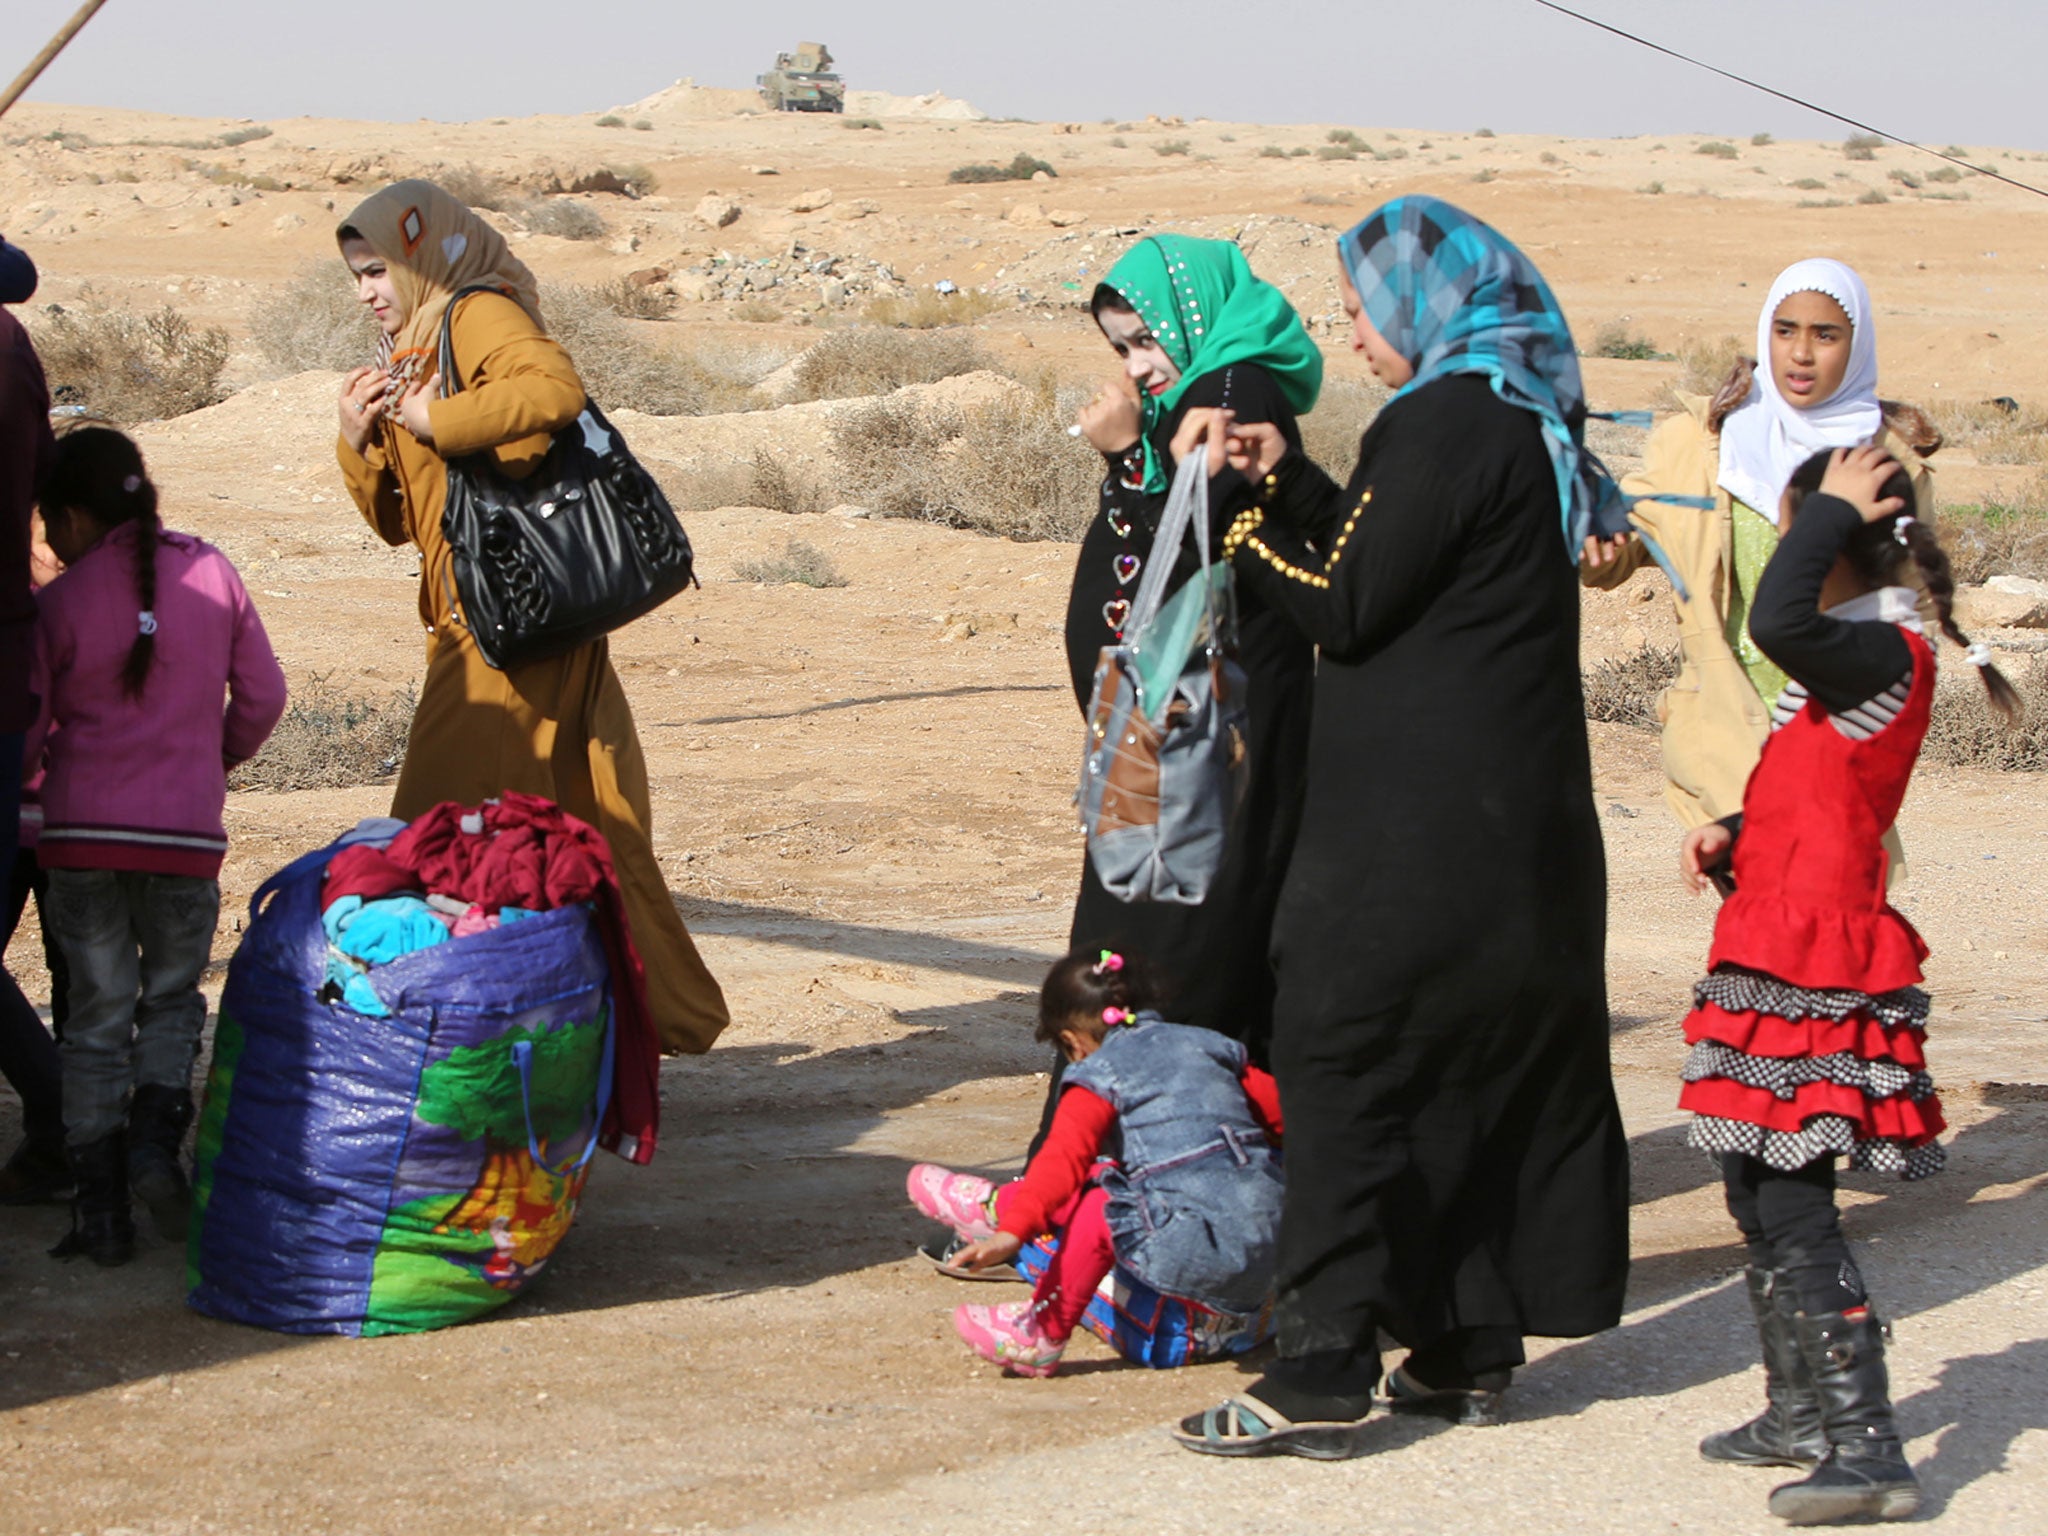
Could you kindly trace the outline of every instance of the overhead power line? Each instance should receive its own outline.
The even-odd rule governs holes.
[[[2048,191],[1946,152],[1938,150],[1696,58],[1550,0],[1535,0],[1536,4],[1666,56],[1899,145],[1910,148],[2035,195],[2048,197]]]

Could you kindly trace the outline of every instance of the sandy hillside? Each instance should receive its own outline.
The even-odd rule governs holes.
[[[945,1315],[964,1295],[906,1257],[922,1232],[900,1197],[912,1161],[1013,1169],[1043,1093],[1029,997],[1063,940],[1080,854],[1068,807],[1077,733],[1058,634],[1073,550],[839,510],[802,517],[707,498],[706,486],[741,486],[761,449],[835,491],[835,431],[864,401],[617,420],[686,507],[705,585],[617,638],[614,651],[648,749],[664,868],[737,1017],[715,1053],[665,1070],[665,1144],[650,1170],[602,1162],[573,1239],[533,1294],[484,1324],[374,1343],[288,1339],[207,1322],[182,1309],[179,1256],[159,1246],[107,1274],[48,1263],[63,1212],[0,1211],[0,1533],[811,1530],[1046,1529],[1044,1490],[1082,1488],[1069,1530],[1323,1531],[1374,1517],[1396,1530],[1638,1531],[1763,1532],[1762,1477],[1704,1467],[1692,1442],[1752,1411],[1758,1383],[1730,1278],[1741,1260],[1703,1162],[1679,1144],[1676,1029],[1712,914],[1677,891],[1654,737],[1618,724],[1592,728],[1610,863],[1616,1068],[1636,1160],[1636,1270],[1627,1325],[1608,1338],[1545,1348],[1518,1386],[1516,1425],[1489,1436],[1393,1428],[1381,1456],[1339,1468],[1221,1466],[1170,1451],[1156,1426],[1235,1387],[1235,1366],[1159,1375],[1122,1367],[1091,1342],[1054,1382],[1000,1380],[955,1345]],[[614,114],[446,125],[290,120],[234,145],[240,125],[87,108],[21,107],[0,125],[0,225],[42,264],[43,306],[172,306],[232,337],[224,402],[140,429],[174,523],[218,541],[242,567],[291,677],[392,694],[418,678],[414,559],[370,537],[332,467],[334,373],[282,368],[253,343],[257,306],[332,250],[336,218],[387,177],[469,171],[595,211],[604,235],[578,242],[530,232],[516,209],[494,215],[544,281],[592,285],[640,273],[679,296],[672,319],[632,324],[640,342],[770,375],[880,300],[908,301],[941,281],[986,294],[973,333],[997,368],[918,387],[897,404],[939,415],[1086,385],[1109,358],[1077,306],[1135,233],[1162,227],[1236,236],[1318,327],[1337,380],[1361,379],[1336,318],[1331,235],[1400,190],[1443,193],[1501,225],[1542,263],[1584,339],[1616,321],[1666,354],[1752,332],[1763,286],[1797,255],[1839,254],[1867,274],[1878,302],[1888,394],[1954,410],[2007,395],[2035,422],[2048,402],[2048,217],[2038,199],[1886,149],[1855,162],[1835,143],[1750,144],[1702,155],[1696,136],[1597,142],[1356,127],[1365,155],[1324,159],[1329,129],[1212,123],[1004,124],[951,115],[947,101],[863,104],[880,126],[734,112],[740,101],[683,83]],[[1923,1187],[1860,1184],[1845,1202],[1873,1282],[1899,1327],[1894,1390],[1941,1529],[2032,1532],[2048,1499],[2048,1424],[2039,1406],[2048,1122],[2043,780],[1954,768],[1922,772],[1902,823],[1915,874],[1902,902],[1934,947],[1935,1058],[1957,1127],[1951,1174]],[[232,797],[226,912],[284,860],[386,803],[377,786]],[[2022,495],[2040,475],[2028,434],[1962,432],[1935,462],[1950,503]],[[1674,637],[1660,582],[1586,603],[1588,664]],[[1680,361],[1587,360],[1596,406],[1660,402]],[[737,579],[797,537],[822,551],[847,584],[820,589]],[[1058,171],[1044,181],[954,185],[950,170],[1026,154]],[[8,963],[38,997],[46,977],[25,938]],[[1971,153],[2023,178],[2048,168],[1980,145]],[[1603,428],[1602,451],[1626,466],[1640,438]],[[2017,665],[2040,632],[1991,633]]]

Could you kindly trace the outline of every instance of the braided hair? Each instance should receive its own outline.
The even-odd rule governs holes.
[[[2020,696],[1983,647],[1974,645],[1956,622],[1953,610],[1955,583],[1950,560],[1931,526],[1907,512],[1860,525],[1845,542],[1842,554],[1861,582],[1869,588],[1916,584],[1923,590],[1942,632],[1967,654],[1983,680],[1991,705],[2008,726],[2015,723],[2024,710]],[[1835,454],[1832,449],[1812,455],[1793,473],[1787,488],[1787,511],[1794,514],[1807,496],[1818,491]],[[1899,466],[1879,491],[1879,499],[1898,498],[1910,509],[1914,504],[1911,475]],[[1917,574],[1917,584],[1903,579]]]
[[[124,693],[131,698],[140,697],[155,659],[157,562],[160,530],[157,491],[148,476],[141,450],[128,436],[110,427],[82,426],[59,437],[50,471],[38,494],[47,522],[50,511],[81,512],[106,531],[130,523],[139,525],[134,545],[134,570],[137,598],[136,632],[120,676]]]
[[[1141,962],[1108,949],[1092,951],[1075,950],[1054,964],[1042,987],[1035,1039],[1043,1043],[1057,1043],[1062,1030],[1078,1030],[1099,1041],[1109,1028],[1156,1004],[1156,992]]]

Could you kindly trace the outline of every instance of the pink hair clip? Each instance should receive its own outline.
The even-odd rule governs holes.
[[[1122,956],[1108,949],[1100,950],[1098,963],[1092,969],[1092,973],[1099,977],[1116,974],[1123,970],[1125,962]]]
[[[1104,1009],[1101,1016],[1105,1024],[1112,1027],[1129,1022],[1133,1016],[1129,1011],[1119,1007],[1112,1006]]]

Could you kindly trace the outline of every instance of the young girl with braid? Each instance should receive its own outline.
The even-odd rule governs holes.
[[[46,768],[39,856],[50,876],[47,915],[68,967],[70,1013],[61,1050],[66,1151],[76,1183],[73,1230],[53,1253],[114,1266],[132,1257],[131,1186],[165,1238],[182,1241],[188,1191],[179,1153],[194,1111],[189,1081],[207,1008],[198,988],[217,925],[227,771],[259,750],[286,706],[286,683],[248,594],[227,557],[195,537],[162,528],[142,455],[132,440],[112,429],[89,426],[61,437],[40,497],[49,546],[67,569],[40,593],[32,679],[42,704],[25,747],[25,776]]]
[[[1701,1442],[1707,1460],[1811,1470],[1771,1493],[1769,1510],[1794,1524],[1906,1518],[1918,1508],[1919,1489],[1892,1418],[1882,1329],[1843,1237],[1834,1198],[1836,1163],[1916,1179],[1940,1169],[1943,1120],[1922,1050],[1930,1000],[1919,986],[1927,946],[1884,897],[1888,858],[1881,840],[1899,809],[1928,725],[1936,662],[1920,619],[1922,600],[1981,676],[1995,708],[2010,719],[2018,700],[1982,645],[1971,645],[1953,620],[1950,566],[1931,530],[1913,516],[1911,476],[1880,447],[1814,454],[1794,474],[1781,503],[1782,540],[1757,583],[1748,628],[1759,649],[1789,677],[1739,813],[1692,829],[1682,841],[1681,869],[1696,891],[1713,881],[1730,893],[1718,916],[1707,976],[1696,986],[1681,1104],[1695,1113],[1690,1140],[1721,1159],[1729,1208],[1749,1246],[1748,1290],[1765,1359],[1768,1408],[1754,1421]]]

